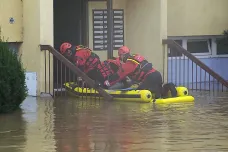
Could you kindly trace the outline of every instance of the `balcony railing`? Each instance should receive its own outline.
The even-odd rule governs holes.
[[[205,64],[185,49],[176,42],[172,40],[163,40],[163,44],[167,44],[170,50],[169,54],[167,51],[167,60],[168,66],[167,64],[168,70],[167,81],[173,82],[177,85],[182,85],[187,87],[192,90],[201,91],[206,91],[221,92],[228,91],[228,82],[218,74]]]

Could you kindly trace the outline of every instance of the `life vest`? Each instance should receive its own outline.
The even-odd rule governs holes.
[[[97,68],[98,64],[100,64],[100,60],[99,56],[92,52],[87,50],[79,50],[81,51],[77,51],[75,55],[75,61],[77,66],[86,73],[91,70],[93,70]]]
[[[97,67],[101,64],[100,59],[98,55],[92,52],[91,53],[90,57],[86,60],[85,65],[85,73],[86,73],[91,70],[97,70]]]
[[[118,71],[118,70],[120,66],[120,62],[119,62],[116,60],[109,59],[105,61],[98,65],[98,69],[103,77],[105,78],[103,79],[108,79],[109,77],[110,76]]]
[[[152,63],[150,63],[142,56],[136,54],[131,56],[127,59],[127,61],[131,61],[135,63],[136,65],[137,63],[137,67],[134,71],[130,76],[131,77],[133,78],[131,79],[134,79],[138,81],[142,81],[148,73],[154,72],[155,70],[153,68]]]

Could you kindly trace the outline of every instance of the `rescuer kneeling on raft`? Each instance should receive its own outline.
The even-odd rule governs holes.
[[[90,49],[82,45],[72,45],[72,44],[68,42],[65,42],[61,44],[60,49],[60,53],[75,65],[76,63],[75,56],[76,58],[75,54],[76,56],[76,51],[82,49]],[[78,78],[78,83],[81,82],[82,82],[82,80],[79,76]]]
[[[76,66],[90,77],[91,79],[96,80],[97,76],[96,68],[99,63],[100,65],[100,61],[99,58],[96,54],[92,53],[92,49],[91,51],[88,47],[81,45],[73,45],[67,42],[63,43],[62,44],[60,47],[60,51],[62,55],[63,55],[69,60]],[[83,83],[81,77],[78,77],[78,83],[84,86],[84,81]],[[81,58],[85,60],[80,60],[80,55],[84,56]],[[84,62],[88,59],[89,59],[88,62]],[[75,53],[78,51],[80,51],[80,53]],[[90,64],[88,66],[88,63],[92,63]],[[92,62],[90,61],[93,60]],[[85,66],[86,68],[83,67]]]
[[[60,47],[60,51],[62,55],[63,55],[72,62],[78,67],[91,78],[91,79],[96,80],[102,84],[104,84],[103,82],[109,78],[111,74],[112,74],[116,73],[121,65],[119,58],[108,59],[108,60],[101,62],[99,58],[96,54],[92,52],[92,50],[85,46],[81,45],[75,45],[75,46],[67,42],[64,42]],[[115,84],[117,85],[112,86],[112,89],[116,89],[121,88],[128,85],[127,81],[123,81],[120,83]],[[78,79],[79,81],[83,81],[82,80],[79,76]]]
[[[85,73],[92,79],[96,81],[101,87],[107,88],[108,87],[104,86],[104,81],[108,80],[111,75],[117,72],[120,66],[120,61],[118,60],[109,59],[103,62],[101,62],[99,56],[90,50],[85,47],[86,48],[78,49],[76,52],[75,57],[76,63],[75,65]],[[116,88],[123,87],[121,86],[120,86]]]
[[[141,90],[145,89],[150,91],[155,94],[155,98],[159,98],[161,97],[162,87],[162,77],[159,71],[155,70],[152,66],[152,64],[147,61],[144,57],[137,54],[136,55],[132,55],[130,54],[130,50],[127,46],[123,46],[118,50],[118,54],[120,58],[125,64],[122,64],[122,66],[118,71],[118,72],[112,75],[109,79],[104,82],[104,86],[105,85],[109,87],[122,80],[127,76],[129,76],[133,81],[140,82],[140,85],[138,86],[137,90]]]
[[[111,76],[112,75],[116,73],[121,67],[122,66],[120,61],[119,58],[112,57],[114,58],[110,59],[109,59],[102,62],[101,65],[100,71],[103,73],[105,73],[106,70],[107,72],[108,73],[104,75],[106,75],[106,80],[110,80],[109,79]],[[113,89],[119,89],[126,88],[131,86],[131,81],[127,76],[126,78],[112,86],[111,85],[108,89],[112,90]]]

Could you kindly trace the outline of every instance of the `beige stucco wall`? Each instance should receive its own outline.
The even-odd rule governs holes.
[[[37,79],[38,83],[37,90],[37,95],[40,95],[40,93],[45,91],[45,86],[44,79],[45,81],[44,68],[44,52],[41,52],[39,46],[40,44],[44,44],[53,45],[53,0],[32,0],[34,1],[28,0],[1,0],[0,5],[0,17],[1,35],[8,39],[9,42],[16,42],[18,41],[23,42],[20,49],[19,54],[22,60],[24,68],[26,68],[26,71],[37,72]],[[50,78],[51,85],[52,87],[53,73],[53,68],[52,64],[53,64],[52,54],[50,60],[51,65]],[[9,17],[14,17],[15,23],[13,24],[9,24]],[[49,80],[46,85],[48,89],[49,84]],[[47,70],[47,80],[48,80],[49,76]],[[49,65],[47,63],[47,68],[48,70]]]
[[[161,43],[162,38],[167,38],[167,0],[113,0],[113,8],[120,8],[124,9],[124,13],[125,21],[124,19],[125,27],[125,45],[129,46],[133,53],[139,53],[144,56],[150,61],[154,64],[155,68],[159,70],[160,72],[164,73],[164,69],[166,65],[163,61],[164,61],[163,50],[162,41]],[[89,14],[89,45],[92,49],[93,46],[92,15],[92,9],[102,9],[106,8],[106,2],[89,2],[89,10],[88,8]],[[107,51],[95,51],[103,60],[107,58]],[[117,51],[114,51],[114,56],[117,56]]]
[[[138,53],[146,57],[149,61],[153,63],[154,67],[163,73],[164,66],[164,62],[163,64],[164,59],[163,54],[162,39],[167,37],[167,16],[166,10],[167,4],[167,0],[128,0],[126,7],[126,20],[127,24],[126,31],[126,44],[129,46],[133,53]]]
[[[53,45],[53,0],[47,0],[49,1],[41,0],[32,0],[34,1],[27,0],[23,0],[23,20],[24,36],[23,43],[21,49],[22,59],[24,66],[25,67],[27,71],[37,72],[37,79],[38,83],[37,92],[39,96],[41,92],[44,92],[45,85],[44,81],[45,79],[44,70],[45,60],[44,62],[45,55],[44,57],[44,52],[41,52],[39,46],[41,44],[46,44],[54,46]],[[53,76],[52,55],[51,57],[51,73],[51,81],[53,80]],[[47,81],[48,79],[48,70],[47,72]],[[48,63],[47,66],[48,68]]]
[[[226,7],[228,4],[227,0],[162,0],[113,0],[113,7],[117,9],[122,7],[125,11],[125,44],[130,47],[133,53],[139,53],[144,56],[154,64],[155,68],[164,73],[164,69],[166,69],[165,57],[162,51],[167,48],[162,46],[161,41],[162,39],[167,37],[167,30],[168,32],[168,36],[203,35],[214,35],[221,34],[223,30],[228,27],[228,11]],[[24,66],[27,71],[38,72],[38,87],[37,93],[44,92],[44,52],[40,52],[39,44],[44,44],[53,45],[53,0],[46,1],[44,0],[36,0],[32,1],[26,0],[1,0],[0,7],[0,17],[1,35],[8,39],[8,41],[14,42],[19,41],[23,41],[23,42],[20,52]],[[89,20],[89,47],[93,48],[92,21],[92,9],[99,9],[106,8],[106,2],[89,2],[88,6]],[[107,51],[96,51],[103,61],[107,56]],[[14,24],[9,24],[9,18],[12,17],[16,20]],[[51,81],[53,80],[52,65],[51,66]],[[117,51],[114,51],[114,56],[117,56]],[[51,55],[51,64],[53,63]]]
[[[6,40],[9,42],[21,42],[23,38],[22,18],[23,7],[22,6],[22,1],[20,0],[1,0],[0,3],[0,32],[1,30],[0,36],[1,36]],[[10,24],[9,20],[12,16],[13,17],[15,22],[12,24]]]
[[[228,28],[228,10],[227,8],[228,4],[228,0],[168,0],[168,36],[179,36],[202,35],[218,35],[222,34],[223,30]]]

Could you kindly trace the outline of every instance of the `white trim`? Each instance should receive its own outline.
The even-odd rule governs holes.
[[[212,53],[211,55],[212,57],[218,54],[215,52],[217,51],[217,47],[216,38],[212,38],[211,40],[212,46],[211,45]]]
[[[168,36],[168,39],[177,40],[192,39],[207,39],[217,38],[221,38],[225,37],[222,35],[206,35],[202,36],[198,35],[200,36]]]
[[[201,42],[205,42],[206,40],[208,47],[208,52],[200,53],[192,53],[192,55],[197,56],[208,56],[212,55],[212,53],[209,40],[207,39],[189,39],[185,40],[182,41],[188,41],[185,43],[192,42],[198,42],[196,41]],[[187,47],[187,44],[186,45]]]
[[[180,59],[183,60],[187,60],[189,58],[187,57],[182,56],[180,57],[168,57],[168,60],[175,60],[176,58],[176,60]],[[213,58],[210,56],[194,56],[199,59],[208,58]]]
[[[220,55],[215,55],[211,57],[218,58],[228,58],[228,54],[222,54]]]
[[[228,58],[228,54],[226,55],[227,54],[223,55],[212,55],[208,56],[210,55],[200,56],[194,56],[199,59],[206,58]],[[186,59],[184,60],[188,59],[188,57],[180,56],[182,57],[177,56],[179,57],[168,57],[169,60],[182,59]]]
[[[187,41],[188,40],[184,39],[182,41],[182,47],[187,50]]]

